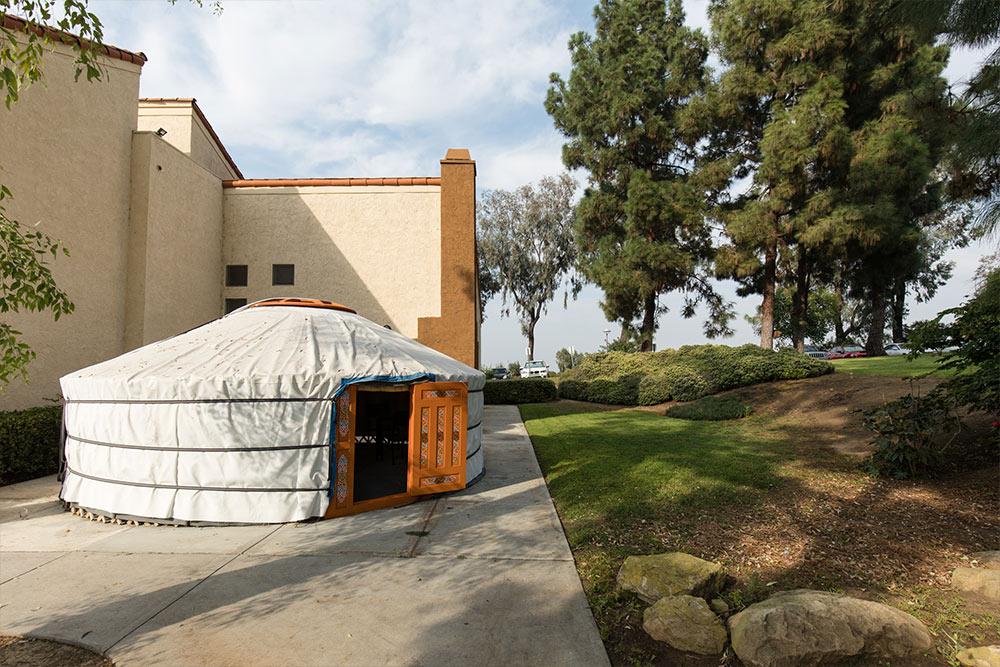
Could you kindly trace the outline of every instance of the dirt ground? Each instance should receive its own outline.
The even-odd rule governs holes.
[[[113,667],[113,663],[102,656],[85,649],[48,640],[0,635],[0,667]]]

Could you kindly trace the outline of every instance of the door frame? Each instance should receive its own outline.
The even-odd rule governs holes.
[[[374,379],[351,384],[343,389],[335,401],[331,427],[332,438],[331,455],[331,493],[327,510],[323,518],[349,515],[371,510],[406,505],[418,499],[405,492],[358,502],[354,501],[355,428],[356,424],[357,395],[360,385],[384,382],[384,380]],[[406,390],[409,396],[409,386]]]

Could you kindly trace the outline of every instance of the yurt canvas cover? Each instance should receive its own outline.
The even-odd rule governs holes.
[[[352,502],[346,493],[352,462],[344,459],[354,442],[347,442],[352,390],[377,383],[406,386],[416,401],[424,400],[422,431],[418,413],[414,436],[421,450],[409,469],[412,495],[461,488],[483,473],[482,428],[484,374],[400,334],[350,312],[321,308],[271,306],[244,308],[184,334],[160,341],[63,377],[60,381],[65,401],[65,477],[60,498],[80,506],[112,514],[178,521],[233,522],[282,522],[347,512]],[[458,461],[458,427],[464,431],[461,466]]]

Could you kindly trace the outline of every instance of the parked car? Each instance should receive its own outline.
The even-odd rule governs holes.
[[[533,377],[547,377],[549,373],[549,366],[543,361],[529,361],[521,368],[520,377],[524,378]]]
[[[491,369],[492,375],[493,380],[503,380],[509,378],[509,372],[507,368],[503,367],[498,367]]]
[[[902,344],[896,343],[892,343],[885,346],[885,351],[886,355],[891,356],[904,356],[910,353],[910,350]]]
[[[827,351],[812,345],[806,345],[804,348],[804,353],[808,356],[814,358],[823,359],[827,358]]]
[[[847,345],[845,346],[835,346],[826,352],[826,359],[858,358],[866,356],[866,352],[861,346],[855,345]]]

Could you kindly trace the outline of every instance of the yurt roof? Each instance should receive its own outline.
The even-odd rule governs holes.
[[[61,382],[64,397],[70,401],[213,401],[330,399],[348,384],[360,381],[398,382],[425,379],[467,382],[471,390],[480,389],[486,384],[484,374],[427,346],[354,313],[342,306],[336,308],[269,303],[266,307],[246,307],[180,335],[152,343],[122,355],[64,376]]]

